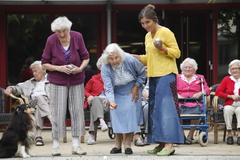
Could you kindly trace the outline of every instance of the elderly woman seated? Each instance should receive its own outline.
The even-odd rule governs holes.
[[[204,92],[208,95],[210,94],[210,90],[205,79],[203,75],[197,74],[196,75],[197,68],[198,70],[198,65],[194,59],[190,58],[186,58],[180,65],[180,69],[182,70],[182,73],[177,75],[177,84],[178,98],[185,98],[189,97],[200,98],[202,95],[201,80],[199,79],[200,77],[203,81],[204,85]],[[185,144],[192,144],[193,136],[195,129],[196,128],[192,127],[189,132],[187,138],[185,136]],[[192,107],[196,106],[196,103],[188,102],[187,102],[183,104],[187,107]],[[191,124],[194,125],[195,125],[199,124],[200,120],[191,120]],[[183,105],[181,104],[183,103],[179,103],[179,106]]]
[[[224,99],[225,100],[223,112],[224,112],[224,118],[226,125],[228,137],[227,140],[227,144],[232,145],[234,142],[232,134],[232,122],[233,114],[235,114],[237,119],[238,136],[237,140],[237,144],[240,145],[240,91],[240,60],[236,59],[236,60],[231,61],[229,65],[228,72],[231,76],[226,76],[222,81],[216,90],[216,95]]]
[[[89,145],[95,144],[95,141],[94,132],[96,132],[94,129],[94,124],[97,120],[98,121],[100,122],[101,130],[104,132],[108,130],[108,127],[104,120],[104,115],[109,109],[104,102],[108,102],[106,100],[105,92],[103,86],[103,81],[100,73],[96,75],[95,75],[90,79],[86,85],[84,90],[87,101],[85,103],[85,109],[89,104],[90,112],[90,123],[89,134],[89,138],[87,142]],[[101,56],[96,63],[98,64],[96,64],[99,70],[101,70],[102,62]]]

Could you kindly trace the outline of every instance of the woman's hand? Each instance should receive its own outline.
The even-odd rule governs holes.
[[[199,93],[195,93],[193,96],[194,98],[198,98],[202,96],[202,92],[197,92]]]
[[[228,98],[233,99],[235,101],[240,101],[240,96],[238,95],[228,95]]]
[[[185,98],[183,97],[179,94],[178,93],[178,98]]]
[[[142,97],[145,99],[147,99],[149,95],[149,92],[147,91],[143,92],[142,93]]]
[[[154,42],[154,46],[162,52],[166,54],[167,54],[168,50],[167,52],[167,48],[163,47],[162,42],[161,40],[159,43],[156,43],[154,40],[153,44]]]
[[[71,64],[73,67],[72,71],[71,69],[71,74],[75,74],[79,73],[83,71],[83,68],[75,66],[76,65]]]
[[[155,47],[159,49],[160,50],[162,50],[162,41],[160,41],[162,40],[158,41],[158,43],[155,41],[153,42]]]
[[[110,104],[107,99],[106,99],[102,101],[102,104],[109,108],[110,108]]]
[[[132,100],[133,102],[137,102],[138,98],[138,92],[139,86],[135,85],[134,86],[132,89],[128,94],[128,95],[132,94]]]
[[[110,104],[110,109],[112,110],[116,109],[118,105],[114,102],[116,101],[111,101]]]
[[[92,95],[87,98],[88,104],[91,104],[91,101],[93,97]]]
[[[61,66],[57,66],[56,70],[60,72],[62,72],[68,74],[68,75],[71,74],[72,71],[71,70],[69,65],[63,65]]]

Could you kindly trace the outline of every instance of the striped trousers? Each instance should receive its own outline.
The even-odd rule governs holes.
[[[50,106],[52,117],[52,137],[55,138],[61,138],[66,137],[66,130],[65,126],[66,120],[67,106],[68,108],[70,113],[71,121],[71,126],[72,136],[84,136],[85,134],[85,129],[84,112],[83,108],[84,102],[84,84],[69,86],[61,86],[50,83]]]

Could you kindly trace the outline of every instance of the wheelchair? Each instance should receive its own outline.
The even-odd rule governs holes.
[[[185,130],[189,130],[192,128],[196,128],[194,129],[198,130],[198,143],[203,147],[207,146],[208,142],[208,130],[209,126],[207,123],[207,108],[206,95],[203,91],[204,91],[203,87],[203,83],[202,81],[202,94],[201,98],[195,98],[189,97],[191,98],[178,98],[179,102],[180,103],[184,103],[182,104],[189,102],[195,103],[202,104],[201,108],[198,112],[196,111],[195,111],[191,113],[191,110],[184,112],[182,111],[180,114],[180,119],[183,120],[199,120],[200,118],[200,123],[197,125],[190,125],[192,124],[186,125],[188,124],[181,125],[182,129]],[[181,112],[181,109],[180,110]]]

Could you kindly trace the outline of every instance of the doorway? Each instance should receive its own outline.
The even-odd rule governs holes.
[[[211,80],[212,72],[211,64],[212,56],[210,53],[211,43],[211,30],[210,15],[208,11],[166,11],[166,16],[165,25],[173,31],[177,40],[179,47],[181,51],[181,57],[177,60],[178,68],[183,60],[188,57],[195,59],[198,64],[198,69],[196,73],[204,75],[207,81],[209,86],[212,85],[212,78]],[[178,72],[181,72],[180,67]]]

